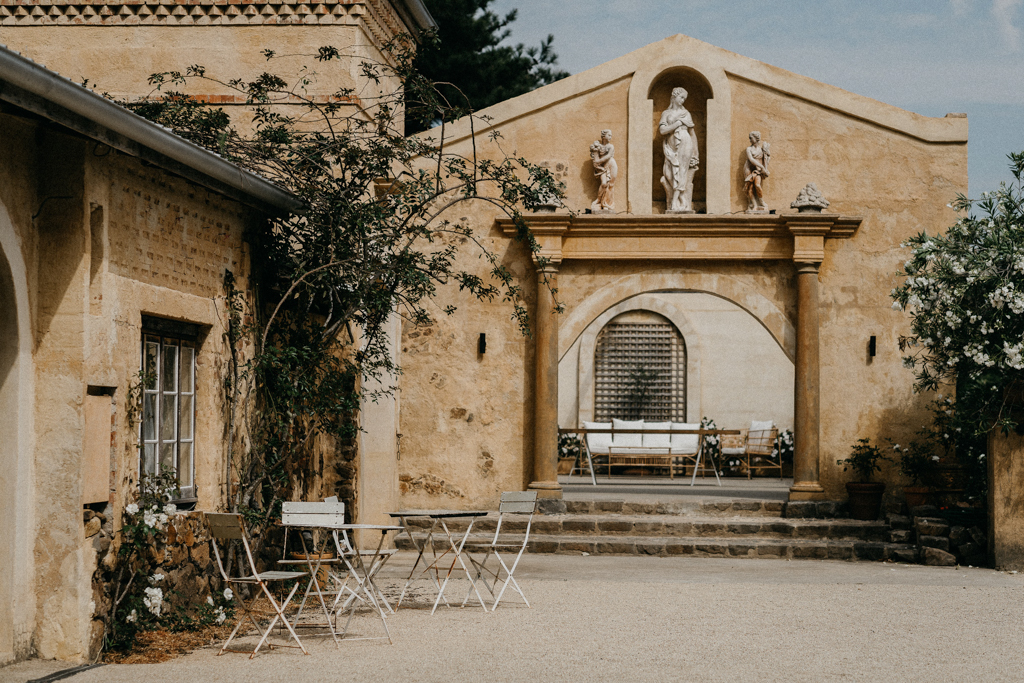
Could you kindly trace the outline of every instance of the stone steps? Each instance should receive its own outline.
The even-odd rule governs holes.
[[[889,525],[880,521],[859,521],[844,519],[791,519],[760,517],[716,517],[643,514],[596,514],[535,515],[531,533],[554,536],[651,537],[682,538],[734,538],[843,540],[881,542],[889,540]],[[473,526],[474,536],[495,530],[498,516],[493,513],[485,517],[476,519]],[[526,519],[510,518],[503,522],[502,530],[513,533],[526,531]],[[447,524],[452,533],[463,534],[469,524],[469,519],[450,519]],[[430,520],[409,518],[410,528],[424,530],[431,524]]]
[[[531,533],[528,551],[533,553],[638,555],[788,559],[820,559],[917,562],[918,550],[912,545],[881,542],[843,539],[816,539],[745,537],[698,537],[563,535]],[[492,537],[473,533],[466,546],[489,544]],[[397,539],[399,548],[408,550],[413,549],[408,537],[402,535]],[[440,551],[446,547],[447,539],[434,537],[434,547]],[[417,544],[423,544],[426,534],[415,533]],[[508,542],[521,542],[521,536],[509,536]]]
[[[755,516],[781,517],[787,504],[781,501],[759,500],[728,500],[712,502],[706,501],[679,503],[641,503],[612,500],[600,501],[556,501],[561,504],[549,513],[544,510],[546,501],[541,500],[541,512],[548,514],[609,514],[648,515]]]

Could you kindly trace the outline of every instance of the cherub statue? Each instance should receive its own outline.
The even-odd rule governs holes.
[[[748,212],[766,212],[767,208],[763,200],[763,192],[762,183],[770,174],[768,168],[770,157],[770,147],[767,141],[762,141],[760,131],[752,131],[749,135],[750,146],[746,149],[746,160],[744,166],[744,188],[748,198]]]
[[[590,147],[591,160],[595,171],[595,176],[599,179],[600,185],[597,198],[590,207],[593,212],[606,211],[614,211],[614,200],[613,196],[614,184],[617,177],[617,164],[614,158],[614,147],[611,143],[612,131],[607,129],[601,131],[601,141],[595,141]]]

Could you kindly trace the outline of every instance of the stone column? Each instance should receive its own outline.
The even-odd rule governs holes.
[[[790,500],[815,500],[824,498],[824,492],[819,482],[819,468],[820,418],[818,282],[818,263],[797,263],[797,344],[795,368],[794,462],[794,483],[790,490]]]
[[[551,259],[538,268],[536,312],[532,324],[535,340],[535,383],[534,456],[533,479],[528,488],[537,490],[540,498],[562,498],[562,489],[557,479],[558,435],[558,317],[555,298],[550,289],[557,288],[557,275],[560,261]]]

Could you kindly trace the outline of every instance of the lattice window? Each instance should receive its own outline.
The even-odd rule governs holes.
[[[595,420],[608,421],[612,418],[686,422],[686,350],[683,338],[672,324],[667,323],[609,323],[598,335],[595,357]]]

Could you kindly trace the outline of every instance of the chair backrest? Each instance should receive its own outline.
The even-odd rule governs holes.
[[[746,452],[751,454],[765,456],[771,456],[775,448],[775,444],[778,434],[778,430],[774,427],[772,422],[752,422],[751,427],[747,435]]]
[[[520,491],[502,492],[499,507],[499,516],[495,531],[494,542],[497,542],[501,532],[503,519],[506,514],[529,514],[524,536],[523,547],[527,543],[537,502],[537,490],[530,491]]]
[[[328,528],[336,528],[345,524],[344,515],[344,502],[295,502],[289,501],[282,503],[282,525],[286,527],[291,526],[304,526]]]
[[[531,491],[523,491],[503,492],[501,495],[501,501],[499,507],[499,513],[528,514],[532,514],[535,510],[537,498],[537,490]]]
[[[217,541],[223,541],[240,540],[244,548],[250,569],[253,575],[257,574],[256,566],[251,551],[241,515],[237,513],[206,513],[207,522],[213,539],[211,544],[213,548],[217,566],[224,580],[229,581],[228,574],[223,565]],[[241,570],[241,560],[238,564]]]
[[[206,513],[207,521],[213,538],[220,540],[242,540],[245,538],[244,529],[241,515],[236,513]]]

